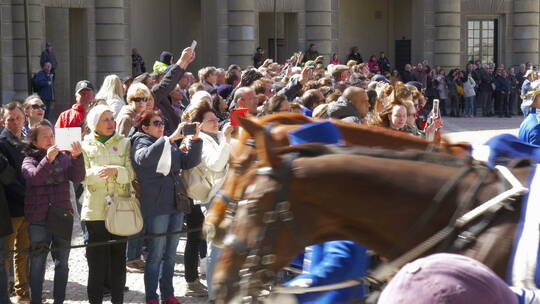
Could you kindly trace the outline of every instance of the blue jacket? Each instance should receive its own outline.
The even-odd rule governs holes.
[[[509,79],[504,77],[500,75],[497,75],[495,78],[495,90],[500,93],[503,92],[509,93],[511,86]]]
[[[305,264],[310,264],[305,267],[307,272],[296,277],[284,285],[288,285],[298,279],[302,279],[307,278],[312,280],[312,287],[337,283],[346,280],[357,278],[366,274],[369,262],[369,257],[367,256],[365,248],[351,241],[332,241],[308,247],[305,257]],[[326,292],[311,293],[296,295],[299,303],[342,303],[360,299],[365,295],[365,287],[360,285],[353,287]]]
[[[171,168],[170,173],[166,176],[156,172],[158,163],[163,151],[165,143],[165,137],[155,138],[142,132],[138,132],[132,136],[132,147],[131,152],[132,164],[140,184],[142,185],[140,201],[143,217],[171,214],[176,212],[175,195],[174,174],[178,174],[178,170],[184,170],[194,168],[201,162],[202,148],[203,145],[202,140],[191,141],[191,146],[188,152],[181,151],[175,143],[171,143]]]
[[[540,145],[540,127],[537,115],[535,111],[534,111],[525,118],[520,127],[518,135],[519,139],[527,143],[536,145]]]
[[[37,92],[41,99],[45,100],[50,101],[54,100],[54,75],[50,73],[46,73],[45,71],[41,71],[36,74],[34,81],[34,85],[38,88],[38,92]],[[48,83],[51,82],[51,84]]]

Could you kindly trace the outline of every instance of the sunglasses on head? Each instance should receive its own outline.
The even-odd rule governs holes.
[[[36,110],[40,109],[45,111],[46,110],[46,106],[44,105],[33,104],[32,106],[31,104],[31,108],[35,110]]]
[[[137,103],[140,102],[147,102],[149,99],[145,97],[136,97],[131,99],[132,101]]]
[[[156,127],[159,127],[164,126],[164,122],[161,120],[154,120],[156,121],[152,121],[151,124]]]

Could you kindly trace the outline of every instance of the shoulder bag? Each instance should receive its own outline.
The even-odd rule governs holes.
[[[182,175],[186,185],[186,190],[187,194],[191,199],[204,202],[208,199],[209,194],[212,189],[212,182],[209,177],[205,174],[204,169],[200,165],[190,170],[183,170]]]
[[[186,187],[183,180],[180,175],[182,171],[178,171],[173,173],[172,172],[174,180],[175,202],[176,210],[183,213],[187,214],[191,214],[191,203],[189,198],[186,192]]]
[[[130,236],[139,233],[143,227],[143,219],[138,199],[135,196],[133,190],[132,192],[131,187],[128,183],[130,196],[128,197],[119,197],[116,190],[111,196],[110,192],[106,199],[107,204],[105,214],[105,228],[112,234],[120,236]],[[116,189],[116,182],[115,184],[115,191]],[[108,190],[108,183],[107,188]]]
[[[49,204],[47,216],[46,226],[46,230],[56,236],[68,241],[71,241],[73,226],[73,215],[72,211],[54,206],[51,204]]]

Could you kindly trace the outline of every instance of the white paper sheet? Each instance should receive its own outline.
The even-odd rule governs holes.
[[[55,143],[58,147],[58,149],[62,151],[67,150],[71,150],[71,144],[75,142],[81,142],[81,127],[76,127],[72,128],[55,128]]]

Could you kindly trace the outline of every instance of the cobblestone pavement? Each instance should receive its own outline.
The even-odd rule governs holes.
[[[65,303],[88,303],[87,296],[86,287],[88,271],[85,255],[85,249],[73,249],[70,254],[69,267],[70,265],[69,280],[67,287]],[[181,303],[192,304],[200,304],[208,302],[206,298],[183,297],[186,290],[186,283],[184,279],[184,274],[183,255],[186,239],[186,235],[182,234],[176,257],[175,277],[174,280],[175,293]],[[133,273],[127,273],[126,284],[129,287],[129,291],[125,293],[124,303],[145,303],[143,274]],[[53,303],[52,298],[54,271],[54,267],[49,256],[48,266],[46,272],[44,288],[44,295],[47,299],[47,303]],[[83,244],[80,227],[76,222],[74,229],[74,236],[72,240],[72,244]],[[103,303],[109,303],[110,298],[106,298]],[[206,284],[205,280],[201,279],[202,284]]]
[[[511,118],[445,118],[445,125],[444,130],[447,137],[452,141],[466,141],[480,144],[492,137],[504,133],[517,134],[517,130],[523,118],[519,116],[515,116]],[[87,263],[84,254],[84,249],[76,249],[71,251],[70,260],[70,271],[69,282],[67,288],[67,299],[66,303],[87,303],[86,289],[87,273]],[[195,304],[202,303],[206,303],[206,298],[192,298],[180,297],[185,294],[186,284],[183,278],[184,271],[183,262],[183,253],[185,245],[185,235],[182,235],[176,258],[177,260],[175,271],[176,276],[174,281],[176,294],[180,299],[181,303]],[[144,289],[143,274],[135,274],[127,273],[127,285],[130,289],[125,296],[125,303],[144,303]],[[51,297],[52,293],[52,284],[54,273],[52,262],[49,261],[44,289],[46,298],[49,298],[47,303],[52,303]],[[75,225],[75,236],[72,242],[74,244],[80,244],[82,241],[79,225]],[[206,281],[202,280],[201,281],[206,284]]]
[[[522,116],[512,116],[512,118],[504,118],[492,117],[486,118],[482,117],[472,118],[444,118],[444,132],[449,139],[453,142],[465,141],[477,144],[482,144],[492,137],[498,135],[505,133],[513,134],[517,136],[518,130],[523,118]]]

